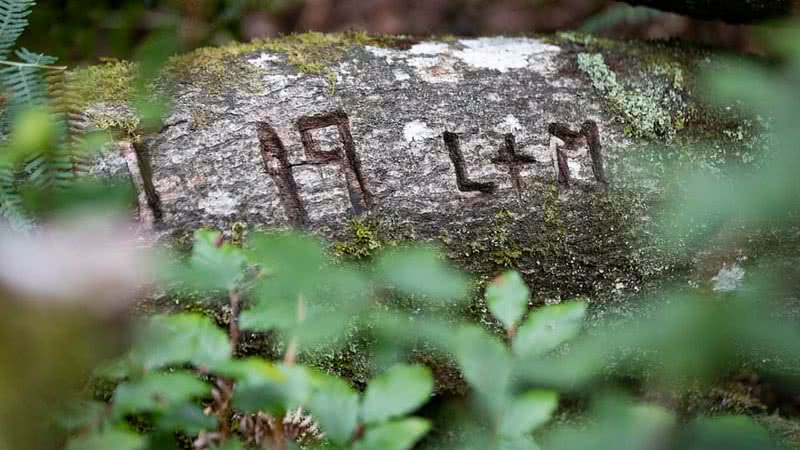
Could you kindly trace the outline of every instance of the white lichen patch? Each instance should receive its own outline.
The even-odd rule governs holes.
[[[518,133],[523,130],[523,127],[519,120],[513,115],[509,114],[498,125],[494,127],[494,131],[498,133],[504,134],[511,133]]]
[[[429,128],[427,124],[419,120],[415,120],[406,124],[404,127],[403,132],[404,137],[407,142],[422,141],[437,137],[438,133],[434,129]]]
[[[556,55],[560,52],[560,48],[534,39],[495,37],[488,37],[484,38],[472,39],[458,41],[466,48],[453,53],[453,55],[474,68],[496,70],[503,73],[513,69],[529,68],[540,72],[549,71],[552,65],[549,57]],[[529,67],[529,58],[534,55],[539,56],[535,64]]]
[[[503,73],[513,69],[526,69],[545,75],[552,75],[555,70],[554,58],[561,51],[558,46],[547,44],[540,40],[526,38],[488,37],[475,39],[463,39],[454,44],[439,42],[424,42],[416,44],[407,50],[390,49],[366,46],[367,51],[376,56],[383,58],[390,64],[402,61],[413,68],[416,75],[424,81],[432,83],[455,83],[461,81],[462,77],[456,65],[463,63],[469,68],[494,70]]]
[[[283,59],[281,56],[274,54],[266,53],[262,53],[258,56],[253,58],[248,59],[247,61],[255,66],[263,69],[268,67],[272,63],[279,62]]]
[[[209,192],[208,196],[198,202],[198,207],[202,209],[207,213],[212,215],[225,216],[230,215],[235,213],[238,205],[238,202],[230,196],[228,192],[218,190],[214,190]]]
[[[413,55],[435,55],[443,53],[449,50],[450,45],[446,43],[434,42],[423,42],[414,45],[406,52]]]
[[[568,159],[567,162],[570,172],[570,176],[574,178],[579,180],[584,181],[588,180],[588,178],[582,169],[582,166],[581,162],[573,159]]]
[[[735,262],[732,266],[723,265],[717,275],[712,278],[713,288],[714,292],[720,292],[724,293],[736,291],[742,283],[745,275],[745,270]]]
[[[437,57],[417,57],[411,58],[407,61],[409,66],[413,67],[416,75],[424,81],[431,83],[456,83],[462,80],[460,75],[453,65],[453,59],[445,56]]]
[[[371,46],[365,46],[364,48],[370,53],[375,56],[380,57],[386,59],[388,63],[392,63],[395,58],[404,56],[395,51],[391,49],[381,47]]]
[[[411,76],[403,70],[398,69],[393,71],[393,74],[396,81],[403,81],[407,80],[411,78]]]

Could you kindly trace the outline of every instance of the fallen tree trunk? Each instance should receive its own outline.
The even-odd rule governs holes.
[[[141,218],[152,218],[154,229],[174,233],[209,226],[228,231],[237,222],[253,228],[293,227],[338,240],[333,248],[344,256],[364,257],[393,242],[425,239],[439,243],[469,271],[491,275],[513,265],[527,275],[541,301],[585,295],[600,299],[630,294],[671,265],[662,254],[647,250],[654,244],[642,239],[641,228],[650,226],[649,199],[658,198],[657,180],[637,180],[635,163],[652,143],[670,143],[675,136],[724,135],[693,96],[691,79],[700,55],[684,48],[621,43],[571,36],[562,39],[490,38],[417,42],[404,39],[366,37],[362,35],[308,35],[214,50],[203,50],[171,62],[162,81],[174,104],[161,132],[135,141],[137,162],[126,151],[107,153],[94,164],[93,172],[104,176],[123,175],[139,176]],[[95,95],[103,89],[97,85],[84,115],[98,126],[134,123],[125,104]]]

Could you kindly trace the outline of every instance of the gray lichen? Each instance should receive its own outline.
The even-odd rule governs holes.
[[[590,77],[593,86],[608,102],[610,107],[619,114],[625,125],[625,133],[636,138],[656,139],[660,138],[669,139],[675,134],[675,127],[670,112],[659,104],[659,96],[651,92],[630,89],[626,89],[618,79],[615,73],[606,65],[602,54],[580,53],[577,60],[579,68]]]

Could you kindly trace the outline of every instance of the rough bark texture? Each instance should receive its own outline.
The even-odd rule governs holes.
[[[639,176],[641,169],[635,161],[648,158],[650,143],[687,142],[694,136],[725,135],[693,97],[694,62],[704,57],[684,48],[609,42],[570,34],[561,39],[491,37],[475,39],[418,42],[387,40],[378,45],[334,44],[323,70],[292,64],[293,52],[273,51],[274,43],[226,51],[220,60],[201,60],[199,67],[167,82],[174,104],[161,132],[143,137],[135,147],[140,158],[137,168],[117,150],[98,159],[93,172],[106,176],[142,173],[144,179],[133,183],[148,190],[139,203],[158,231],[183,233],[202,226],[228,230],[238,221],[250,228],[298,227],[337,241],[333,249],[344,256],[363,258],[394,242],[426,239],[441,244],[465,269],[489,277],[508,267],[518,267],[534,285],[537,300],[548,301],[582,295],[605,301],[638,292],[640,287],[674,265],[668,256],[654,250],[646,229],[653,224],[648,204],[658,196],[658,180]],[[100,125],[129,123],[126,106],[99,101],[87,108],[87,115]],[[656,151],[658,158],[686,151],[683,145]],[[308,47],[301,54],[315,54],[320,48]],[[187,58],[209,58],[205,52]]]
[[[651,7],[667,11],[686,15],[701,19],[720,20],[735,23],[752,23],[787,16],[797,12],[797,2],[793,0],[680,0],[628,0],[626,3]]]

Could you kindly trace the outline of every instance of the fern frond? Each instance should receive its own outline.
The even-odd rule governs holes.
[[[35,66],[40,65],[48,65],[53,63],[58,59],[42,54],[32,53],[25,49],[20,49],[15,54],[24,62],[30,64],[29,66],[19,65],[6,66],[0,70],[0,78],[8,98],[8,109],[13,110],[21,105],[47,105],[47,86],[43,74],[43,69]]]
[[[14,46],[18,38],[24,31],[28,24],[27,18],[31,13],[32,9],[35,4],[35,0],[0,0],[0,60],[7,60],[10,55],[11,50]]]
[[[48,95],[50,91],[46,77],[49,71],[58,70],[42,67],[54,63],[56,58],[34,53],[22,48],[15,53],[24,64],[8,65],[0,70],[0,81],[5,89],[8,105],[5,116],[12,119],[21,108],[39,105],[49,105],[50,100]],[[63,136],[59,136],[58,145],[39,154],[31,155],[26,164],[24,172],[28,181],[37,188],[64,187],[72,174],[72,157],[63,140]],[[61,124],[66,123],[65,119],[56,117],[57,121]]]
[[[46,80],[54,114],[58,121],[64,125],[65,133],[63,142],[69,155],[72,172],[76,175],[88,172],[87,168],[90,162],[84,153],[84,138],[88,128],[88,120],[80,107],[80,98],[69,78],[73,75],[64,70],[48,70]]]
[[[661,11],[651,8],[640,6],[634,7],[629,5],[621,4],[605,10],[587,19],[581,27],[579,31],[590,33],[594,33],[609,29],[622,24],[633,25],[643,24],[652,20],[663,14]]]
[[[68,187],[75,177],[74,168],[73,153],[68,145],[64,142],[63,133],[62,133],[56,144],[42,152],[30,155],[25,161],[24,170],[25,178],[29,185],[37,189],[63,189]]]
[[[22,203],[22,199],[15,186],[15,177],[13,168],[8,165],[0,164],[0,216],[10,225],[13,230],[20,231],[26,231],[31,229],[33,225],[31,220],[26,216]]]

